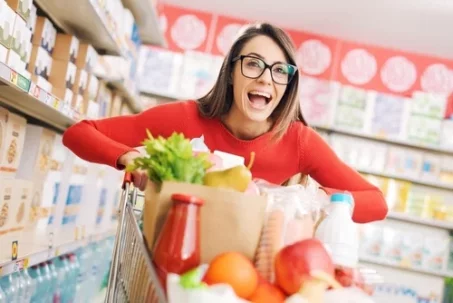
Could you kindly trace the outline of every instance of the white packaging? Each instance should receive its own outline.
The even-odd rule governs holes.
[[[315,237],[321,241],[329,252],[335,265],[351,268],[356,268],[358,263],[359,241],[359,237],[357,225],[352,221],[353,197],[348,193],[338,193],[332,195],[327,217],[320,223],[315,233]]]
[[[436,154],[425,153],[423,156],[422,164],[421,169],[422,167],[422,172],[421,176],[423,180],[431,181],[434,182],[438,180],[439,178],[441,160],[441,156]]]
[[[445,95],[438,95],[430,93],[422,92],[418,91],[413,93],[411,111],[412,113],[429,117],[439,119],[443,119],[445,115],[448,100]]]
[[[411,115],[408,120],[407,129],[407,139],[412,142],[423,145],[440,145],[442,123],[442,119],[415,115]]]
[[[16,226],[17,230],[21,230],[26,227],[27,227],[30,222],[30,218],[31,206],[34,183],[30,181],[21,179],[14,179],[15,183],[14,182],[13,194],[17,202],[14,207],[12,214],[15,221]]]
[[[13,39],[14,27],[15,20],[16,16],[15,12],[4,2],[0,1],[0,43],[8,49],[11,48]]]
[[[441,144],[441,145],[446,148],[453,150],[453,120],[444,120],[443,119],[442,124]]]
[[[24,145],[26,122],[25,118],[19,116],[11,113],[4,109],[0,108],[0,128],[4,128],[0,132],[0,137],[3,132],[3,136],[0,140],[0,177],[15,177],[22,155]]]
[[[448,260],[449,239],[448,237],[432,235],[428,236],[430,237],[425,237],[424,241],[423,250],[423,257],[422,266],[427,269],[432,270],[444,270],[446,266],[447,258]]]
[[[14,219],[13,208],[15,203],[14,199],[13,192],[15,181],[14,179],[3,179],[2,180],[0,176],[0,233],[7,233],[14,225]]]
[[[6,65],[7,61],[7,58],[9,50],[4,46],[0,44],[0,63],[5,63]]]
[[[45,178],[50,169],[51,165],[52,155],[55,137],[56,136],[55,132],[39,126],[28,124],[26,127],[26,134],[25,139],[26,145],[17,174],[17,177],[28,180],[41,180]]]

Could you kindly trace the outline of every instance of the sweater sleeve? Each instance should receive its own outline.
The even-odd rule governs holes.
[[[301,137],[301,171],[310,175],[319,183],[328,194],[341,191],[350,191],[354,198],[355,204],[353,215],[353,220],[358,223],[365,223],[385,219],[388,209],[385,199],[381,191],[376,187],[368,182],[357,172],[344,163],[315,131],[307,127],[305,128]]]
[[[160,136],[169,137],[173,131],[183,131],[184,119],[184,113],[180,110],[181,106],[177,106],[173,103],[154,107],[136,115],[124,116],[95,120],[84,120],[79,122],[67,129],[63,136],[63,144],[79,157],[90,162],[108,165],[120,169],[124,169],[117,164],[118,159],[124,154],[142,145],[142,141],[147,137],[146,131],[147,129],[151,132],[153,136]]]

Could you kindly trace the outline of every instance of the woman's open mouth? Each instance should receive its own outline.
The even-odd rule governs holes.
[[[266,106],[272,99],[271,94],[264,92],[256,91],[252,91],[247,94],[247,96],[252,108],[259,109],[264,109]]]

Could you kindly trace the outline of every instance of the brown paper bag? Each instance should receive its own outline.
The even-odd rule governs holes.
[[[149,182],[145,194],[145,200],[143,224],[143,230],[149,251],[152,252],[157,237],[165,221],[172,204],[171,195],[175,193],[191,194],[203,199],[205,202],[201,209],[201,261],[205,263],[210,262],[214,257],[223,252],[234,251],[242,253],[253,260],[259,241],[264,220],[267,201],[266,197],[240,193],[239,192],[192,184],[172,182],[163,182],[159,193],[155,185]]]

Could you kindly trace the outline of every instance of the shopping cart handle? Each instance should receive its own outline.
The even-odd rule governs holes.
[[[122,185],[123,191],[126,187],[126,184],[131,184],[133,181],[133,177],[131,173],[130,172],[126,172],[124,175],[123,183]]]

